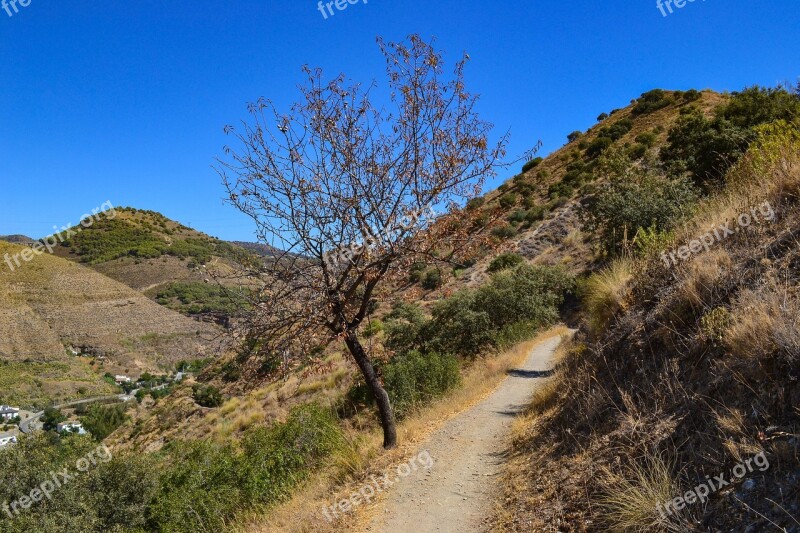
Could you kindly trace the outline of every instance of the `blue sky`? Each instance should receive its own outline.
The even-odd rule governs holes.
[[[800,3],[796,0],[698,0],[664,17],[653,0],[559,1],[368,0],[323,19],[315,0],[153,1],[32,0],[10,16],[0,11],[0,234],[21,233],[39,238],[109,200],[112,204],[152,209],[217,237],[234,240],[253,240],[253,223],[222,202],[224,192],[211,165],[227,141],[222,128],[246,117],[246,103],[264,95],[284,107],[297,99],[302,65],[321,66],[330,77],[342,71],[355,80],[383,82],[383,64],[374,39],[400,40],[411,32],[433,37],[451,60],[465,50],[472,58],[467,74],[470,91],[481,94],[480,112],[502,132],[511,130],[510,153],[517,154],[543,140],[543,154],[559,148],[570,131],[591,127],[599,113],[624,105],[651,88],[737,90],[751,84],[774,85],[782,81],[795,82],[800,75]],[[511,170],[487,186],[496,186]]]

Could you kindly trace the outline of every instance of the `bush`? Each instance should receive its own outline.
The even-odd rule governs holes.
[[[644,144],[636,143],[629,148],[628,153],[632,160],[637,160],[641,159],[647,154],[647,148]]]
[[[560,269],[522,264],[517,267],[494,275],[490,283],[477,290],[464,290],[436,304],[432,309],[433,318],[421,328],[420,336],[427,340],[427,348],[431,351],[473,356],[488,347],[495,346],[500,333],[513,324],[525,322],[533,329],[550,324],[558,318],[558,309],[562,302],[565,292],[572,289],[573,283],[572,278]]]
[[[518,254],[514,253],[503,253],[491,261],[487,269],[488,272],[497,272],[515,267],[524,262],[524,258]]]
[[[512,193],[506,193],[500,197],[499,202],[500,206],[507,209],[516,205],[518,198],[516,194]]]
[[[241,451],[229,444],[218,444],[211,441],[176,442],[168,447],[169,465],[160,476],[160,487],[148,510],[148,530],[169,532],[190,531],[225,531],[234,516],[253,506],[273,505],[288,498],[293,488],[308,476],[309,472],[342,445],[344,438],[331,411],[312,404],[294,409],[286,422],[248,432],[242,440]]]
[[[490,283],[477,290],[475,301],[477,308],[486,312],[497,331],[517,322],[531,322],[539,326],[549,325],[558,319],[558,309],[562,302],[565,292],[573,288],[572,278],[560,268],[545,267],[523,264],[513,270],[506,270],[495,275]]]
[[[409,281],[412,283],[417,283],[423,280],[426,267],[425,263],[418,262],[411,265],[409,272]]]
[[[434,290],[438,288],[442,285],[442,280],[441,271],[437,268],[432,268],[426,272],[422,280],[422,287],[427,290]]]
[[[517,230],[513,226],[507,225],[503,225],[494,228],[491,233],[496,237],[504,240],[516,236]]]
[[[221,406],[223,402],[223,398],[221,392],[215,387],[211,385],[194,384],[192,388],[193,392],[193,398],[201,407],[214,408]]]
[[[538,221],[543,220],[547,211],[543,206],[535,206],[530,209],[527,213],[526,218],[526,223],[532,224]]]
[[[417,351],[413,351],[393,358],[383,369],[383,376],[386,390],[390,397],[396,416],[401,419],[406,416],[415,409],[425,405],[460,385],[461,381],[458,361],[454,356],[432,352],[424,354]]]
[[[594,158],[599,156],[613,144],[613,140],[608,137],[598,137],[593,141],[591,142],[586,150],[587,157]]]
[[[86,414],[79,419],[84,427],[98,442],[103,440],[125,422],[127,418],[124,405],[104,405],[94,404],[87,408]]]
[[[641,95],[636,104],[632,110],[632,115],[636,116],[651,113],[668,106],[673,102],[667,95],[665,91],[660,89],[655,89]]]
[[[579,139],[583,134],[583,132],[579,131],[575,131],[571,132],[567,137],[569,143],[571,143]]]
[[[527,162],[522,168],[522,172],[525,173],[539,165],[543,160],[543,158],[539,157],[537,157]]]
[[[516,210],[506,219],[513,224],[518,224],[524,221],[527,214],[525,210]]]
[[[390,313],[386,315],[384,328],[385,332],[385,339],[384,343],[389,349],[399,353],[404,353],[419,348],[421,344],[420,333],[427,320],[422,308],[415,304],[402,302],[395,305]]]
[[[607,119],[610,115],[607,113],[603,112],[597,117],[597,121],[600,122],[601,122]]]
[[[485,199],[482,197],[476,197],[469,200],[466,205],[466,209],[472,211],[470,210],[475,210],[481,207],[485,204]]]
[[[44,431],[55,431],[59,423],[66,421],[66,416],[59,410],[52,407],[48,407],[44,409],[44,413],[42,417],[43,427]]]
[[[605,251],[612,255],[619,253],[625,240],[631,241],[640,229],[653,228],[658,231],[668,231],[695,203],[697,196],[693,186],[686,179],[670,179],[635,165],[624,153],[617,152],[604,159],[600,172],[608,176],[608,182],[588,201],[580,208],[585,230],[599,232]]]
[[[657,140],[657,135],[653,132],[645,132],[636,136],[635,141],[640,144],[644,145],[649,148],[655,144]]]
[[[775,89],[752,87],[733,95],[728,103],[717,110],[713,119],[706,118],[702,112],[692,107],[685,108],[669,133],[666,146],[661,150],[661,159],[667,169],[674,175],[689,174],[698,185],[712,184],[720,181],[729,168],[744,154],[756,135],[754,131],[758,126],[780,120],[791,122],[800,118],[800,96],[779,88]]]
[[[369,338],[374,336],[383,331],[384,331],[384,325],[382,321],[378,319],[375,319],[370,321],[364,329],[363,332],[364,337]]]
[[[562,197],[567,198],[571,197],[574,193],[574,187],[570,184],[562,181],[551,185],[548,189],[548,193],[551,198],[558,198]]]
[[[691,89],[682,94],[682,98],[684,102],[690,103],[695,101],[701,98],[701,93],[695,89]]]

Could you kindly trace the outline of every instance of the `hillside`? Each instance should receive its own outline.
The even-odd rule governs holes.
[[[83,264],[142,293],[148,297],[169,308],[191,316],[204,315],[224,321],[242,305],[241,298],[220,288],[219,283],[235,290],[238,284],[232,275],[244,266],[258,261],[257,255],[236,245],[214,238],[169,219],[159,213],[131,208],[115,208],[99,216],[93,223],[65,241],[55,250],[58,256]]]
[[[637,234],[642,240],[628,249],[600,223],[595,234],[599,250],[627,249],[627,253],[611,255],[583,285],[581,297],[584,317],[581,336],[564,356],[551,385],[535,398],[518,429],[505,479],[507,488],[494,522],[498,530],[542,529],[556,523],[561,531],[730,531],[795,530],[798,514],[800,463],[798,450],[800,353],[797,236],[800,225],[800,93],[750,89],[736,94],[708,120],[685,112],[658,153],[667,172],[686,172],[702,191],[665,227]],[[610,221],[629,220],[652,199],[652,183],[641,187],[622,204],[611,194],[602,195],[596,205],[616,206],[612,211],[594,210]],[[631,193],[624,183],[616,182],[608,190]]]
[[[670,130],[686,111],[696,110],[708,118],[729,100],[729,96],[712,91],[668,91],[654,90],[635,100],[627,107],[600,114],[598,123],[584,132],[576,131],[571,134],[567,143],[544,158],[538,157],[525,164],[520,172],[492,191],[472,200],[467,207],[477,213],[474,231],[489,232],[493,242],[465,265],[443,274],[444,286],[430,293],[424,286],[425,265],[420,265],[416,275],[412,271],[411,286],[406,288],[407,297],[433,299],[461,288],[479,286],[490,279],[489,264],[499,253],[514,253],[535,264],[564,266],[577,275],[599,268],[595,239],[584,228],[579,215],[581,205],[608,181],[608,174],[600,168],[601,156],[609,149],[621,151],[638,163],[657,156],[661,148],[667,143]]]
[[[216,328],[186,318],[147,299],[137,292],[88,268],[44,253],[12,270],[4,263],[0,267],[0,357],[4,363],[3,379],[11,381],[0,388],[3,396],[9,396],[21,404],[45,399],[74,396],[78,388],[88,387],[86,393],[105,387],[99,378],[106,372],[137,375],[144,371],[172,367],[178,360],[199,358],[213,353],[210,342],[217,334]],[[0,241],[0,256],[13,256],[26,248]],[[67,353],[70,348],[86,357],[76,357]]]

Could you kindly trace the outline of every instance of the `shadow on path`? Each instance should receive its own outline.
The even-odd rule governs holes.
[[[553,370],[539,371],[533,370],[529,370],[513,369],[506,372],[509,376],[525,378],[544,378],[552,376],[554,372]]]

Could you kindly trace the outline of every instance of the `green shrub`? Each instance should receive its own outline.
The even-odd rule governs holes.
[[[422,287],[427,290],[434,290],[438,288],[442,285],[442,279],[441,272],[437,267],[427,270],[422,280]]]
[[[427,265],[421,262],[417,262],[412,264],[409,271],[409,281],[412,283],[417,283],[422,281]]]
[[[433,306],[431,320],[421,328],[420,335],[428,351],[472,356],[489,347],[495,346],[500,332],[517,322],[527,322],[533,329],[547,325],[558,319],[558,309],[562,302],[565,292],[572,289],[573,282],[571,277],[560,269],[522,264],[515,268],[503,271],[494,275],[490,283],[476,290],[463,290]]]
[[[571,197],[574,193],[574,187],[570,184],[562,181],[551,185],[548,189],[548,193],[551,198],[558,198],[562,197],[567,198]]]
[[[415,409],[421,407],[442,396],[450,390],[459,386],[461,381],[458,361],[454,356],[432,352],[424,354],[416,351],[411,352],[397,356],[383,367],[383,376],[386,390],[389,395],[397,417],[402,419]]]
[[[156,295],[156,301],[160,304],[177,311],[187,314],[197,314],[214,313],[230,315],[246,311],[249,305],[246,292],[240,289],[223,287],[215,283],[205,283],[201,281],[190,281],[186,282],[173,282]]]
[[[407,352],[420,347],[421,343],[420,333],[427,320],[422,308],[415,304],[402,302],[395,305],[390,313],[385,316],[385,339],[384,344],[391,350],[401,353]]]
[[[476,197],[469,200],[466,205],[466,210],[473,210],[477,209],[481,207],[485,204],[485,198],[481,197]]]
[[[211,385],[194,384],[192,388],[193,392],[193,397],[196,402],[203,407],[214,408],[221,406],[223,402],[223,398],[221,392],[215,387]]]
[[[488,272],[497,272],[515,267],[524,262],[524,258],[518,254],[514,253],[503,253],[491,261],[487,269]]]
[[[637,160],[641,159],[647,154],[647,148],[644,144],[636,143],[629,148],[628,153],[632,160]]]
[[[640,144],[644,145],[649,148],[655,144],[657,140],[657,135],[653,132],[645,132],[636,136],[635,141]]]
[[[641,95],[636,104],[632,110],[632,115],[636,116],[651,113],[668,106],[672,103],[672,99],[667,94],[664,90],[659,89],[655,89]]]
[[[567,138],[569,143],[571,143],[579,139],[583,134],[583,132],[577,130],[572,132],[567,136]]]
[[[684,102],[690,103],[695,101],[701,98],[701,93],[695,89],[691,89],[682,94],[682,98]]]
[[[538,221],[543,220],[547,211],[544,206],[535,206],[528,210],[526,217],[526,223],[532,224]]]
[[[517,230],[513,226],[507,225],[502,225],[492,229],[492,235],[500,239],[507,239],[516,236]]]
[[[66,421],[66,416],[59,410],[53,407],[48,407],[44,409],[44,413],[42,417],[43,429],[46,431],[55,431],[59,423]]]
[[[717,109],[713,118],[709,119],[699,110],[692,106],[683,109],[681,115],[669,132],[666,145],[661,151],[661,159],[666,168],[674,175],[689,174],[698,185],[708,186],[719,182],[727,171],[745,152],[756,136],[754,129],[760,125],[780,120],[792,121],[800,118],[800,95],[791,93],[781,88],[776,89],[752,87],[738,93],[734,93],[728,103]]]
[[[486,312],[497,331],[520,321],[532,322],[540,326],[548,325],[558,319],[558,309],[562,302],[565,292],[572,289],[573,282],[571,277],[559,268],[545,267],[523,264],[512,270],[507,270],[494,275],[490,283],[478,289],[475,298],[476,308]]]
[[[624,153],[617,152],[604,159],[600,172],[608,176],[608,180],[592,198],[582,206],[581,213],[585,231],[598,231],[603,247],[607,253],[614,255],[620,252],[626,239],[629,243],[639,230],[653,227],[658,231],[670,230],[683,214],[687,214],[696,201],[697,195],[691,183],[684,179],[670,179],[634,164]]]
[[[383,331],[384,331],[384,325],[382,321],[378,319],[372,319],[363,330],[364,337],[369,338],[374,336]]]
[[[591,142],[586,150],[586,156],[592,158],[597,157],[600,155],[613,144],[614,141],[608,137],[598,137],[593,141]]]
[[[511,193],[506,193],[500,197],[499,202],[500,206],[507,209],[516,205],[518,198],[517,194]]]
[[[539,157],[537,157],[527,162],[522,168],[522,172],[525,173],[539,165],[543,160],[543,158]]]
[[[524,221],[527,214],[525,210],[516,210],[506,219],[513,224],[518,224]]]
[[[124,405],[107,405],[93,404],[87,408],[86,414],[79,418],[83,426],[97,441],[102,441],[126,421],[128,417],[125,413],[125,409]]]
[[[607,119],[610,115],[607,113],[603,112],[597,117],[597,121],[600,122],[601,122]]]

